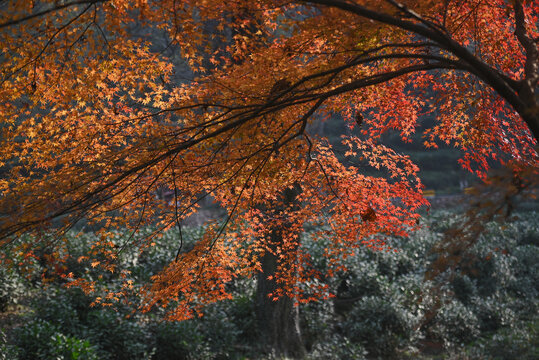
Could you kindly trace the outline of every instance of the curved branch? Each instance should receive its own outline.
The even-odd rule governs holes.
[[[529,110],[527,105],[519,95],[515,83],[506,81],[507,76],[501,76],[498,70],[492,67],[477,57],[453,39],[446,33],[434,28],[401,19],[392,15],[370,9],[360,5],[341,0],[302,0],[299,2],[313,4],[336,8],[349,12],[358,16],[402,29],[431,40],[437,44],[442,48],[450,52],[460,60],[467,63],[469,67],[468,71],[493,88],[500,96],[506,100],[528,125],[536,140],[539,140],[539,122],[535,116],[529,114]]]

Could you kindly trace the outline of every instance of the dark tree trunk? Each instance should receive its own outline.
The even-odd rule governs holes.
[[[266,251],[261,260],[262,272],[258,273],[257,280],[256,306],[258,326],[262,342],[268,351],[278,358],[303,358],[307,354],[302,340],[299,323],[299,308],[294,305],[294,300],[283,295],[275,301],[269,295],[276,292],[277,284],[274,279],[278,266],[277,251],[283,244],[283,235],[288,230],[284,220],[281,227],[272,229],[268,236],[270,251]],[[287,189],[283,195],[283,207],[289,207],[294,201],[299,192],[299,188]],[[286,251],[296,251],[289,249]],[[271,276],[271,281],[267,278]]]

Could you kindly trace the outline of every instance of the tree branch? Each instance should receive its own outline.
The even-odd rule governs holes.
[[[428,27],[424,24],[419,24],[409,21],[404,20],[389,14],[373,10],[360,5],[341,0],[300,0],[301,3],[314,4],[336,8],[355,14],[361,17],[399,28],[428,39],[434,42],[438,45],[469,65],[467,71],[476,76],[496,91],[501,97],[505,99],[522,118],[526,123],[537,141],[539,141],[539,121],[535,115],[531,114],[529,107],[518,93],[519,89],[514,87],[516,83],[510,83],[504,80],[509,76],[501,76],[499,71],[481,60],[463,46],[451,38],[449,34],[443,32],[436,28]]]
[[[73,6],[77,5],[88,4],[92,5],[95,4],[110,1],[108,0],[77,0],[79,1],[74,1],[62,4],[57,5],[52,8],[35,13],[16,19],[4,22],[5,23],[0,23],[0,28],[8,27],[9,26],[16,25],[34,18],[40,17],[50,13],[64,9]]]

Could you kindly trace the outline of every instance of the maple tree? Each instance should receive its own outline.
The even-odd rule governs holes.
[[[300,302],[331,295],[319,279],[342,270],[341,260],[359,245],[385,249],[384,235],[405,236],[417,227],[418,209],[425,204],[417,167],[406,157],[379,143],[381,136],[391,130],[399,133],[403,141],[410,141],[423,117],[435,117],[435,125],[424,132],[425,147],[436,148],[441,141],[463,150],[462,166],[484,177],[493,161],[514,165],[515,170],[537,168],[536,144],[539,137],[539,55],[538,2],[514,0],[376,1],[316,0],[310,1],[115,0],[9,1],[0,4],[0,111],[1,117],[0,246],[9,246],[22,232],[33,232],[32,242],[16,244],[31,262],[35,242],[43,238],[44,230],[54,228],[60,234],[82,218],[104,226],[94,248],[108,260],[79,259],[116,272],[114,260],[120,250],[110,239],[112,228],[132,228],[131,246],[152,247],[152,237],[169,228],[179,228],[179,253],[144,292],[145,311],[155,306],[168,307],[170,319],[185,319],[200,311],[204,304],[229,297],[225,285],[236,276],[257,274],[265,254],[276,258],[273,297],[285,296]],[[223,223],[210,223],[203,238],[188,252],[181,251],[181,222],[197,211],[199,201],[210,195],[229,214]],[[323,225],[318,236],[332,239],[325,255],[332,264],[330,274],[316,274],[309,266],[309,259],[301,249],[299,235],[304,225]],[[153,49],[154,37],[133,35],[134,25],[167,35],[167,47],[179,50],[194,76],[178,81],[172,59]],[[341,137],[345,152],[339,154],[327,140],[308,131],[309,123],[338,116],[350,129]],[[73,284],[91,292],[93,281],[64,274]],[[134,233],[145,224],[157,224],[153,236],[138,238]],[[172,202],[155,195],[165,188],[175,194]],[[97,299],[106,304],[121,293],[109,293]],[[293,204],[282,194],[297,188]],[[61,245],[52,257],[61,261]],[[368,168],[377,170],[377,175],[364,175]],[[128,290],[129,274],[123,274]]]

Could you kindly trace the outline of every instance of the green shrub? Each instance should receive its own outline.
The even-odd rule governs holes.
[[[414,323],[414,317],[398,303],[390,302],[383,298],[375,297],[366,297],[357,302],[356,306],[347,314],[346,318],[343,322],[343,334],[351,340],[362,344],[371,356],[391,356],[395,354],[398,348],[401,348],[409,344],[412,337],[412,330]]]
[[[503,298],[499,297],[491,297],[489,298],[478,298],[474,299],[474,309],[479,322],[481,333],[489,333],[494,332],[503,327],[511,326],[515,321],[516,317],[514,312],[507,303],[505,303]]]
[[[38,319],[24,325],[23,327],[16,329],[15,335],[16,341],[19,351],[19,360],[26,360],[40,359],[47,360],[54,359],[67,360],[96,360],[100,359],[95,348],[86,340],[81,340],[75,337],[63,335],[58,328],[52,324],[46,321]]]
[[[14,336],[17,345],[21,350],[19,355],[21,360],[30,359],[46,359],[46,356],[50,355],[49,350],[51,346],[51,341],[59,331],[54,325],[46,321],[40,319],[36,319],[17,329],[16,328]]]
[[[196,359],[211,358],[211,352],[209,343],[200,330],[196,321],[190,320],[180,322],[164,322],[155,324],[152,329],[155,342],[155,348],[152,359],[159,360],[189,360]]]
[[[225,303],[227,316],[224,320],[233,323],[234,327],[233,333],[236,341],[244,345],[257,344],[259,333],[257,326],[257,322],[255,308],[255,301],[253,291],[243,288],[243,293],[238,294],[235,298]],[[249,279],[250,283],[255,281]]]
[[[478,359],[488,358],[498,360],[512,360],[516,359],[523,360],[532,360],[539,359],[539,319],[536,317],[533,321],[526,323],[517,323],[510,327],[505,328],[488,338],[475,343],[465,351],[471,358]]]
[[[85,317],[90,308],[90,299],[79,289],[75,288],[71,289],[61,288],[51,288],[46,290],[42,296],[36,298],[32,305],[35,311],[37,318],[48,322],[60,329],[63,333],[70,334],[81,334],[86,326],[85,323]]]
[[[446,347],[449,348],[469,343],[477,338],[480,333],[480,324],[476,314],[457,300],[453,300],[448,303],[443,305],[439,310],[435,319],[434,331],[439,339],[443,341]]]
[[[362,360],[367,359],[367,350],[359,343],[354,343],[345,337],[335,334],[334,333],[314,344],[312,349],[307,356],[307,359],[312,360]]]
[[[88,314],[86,333],[87,338],[93,343],[97,345],[102,352],[104,357],[116,360],[121,360],[142,359],[147,358],[152,351],[152,346],[151,335],[146,326],[141,323],[135,318],[127,319],[120,313],[113,310],[103,309],[97,309]]]
[[[523,297],[530,299],[537,299],[539,296],[539,262],[537,261],[539,258],[539,246],[534,246],[526,244],[518,247],[513,251],[513,263],[511,264],[514,270],[514,277],[510,286],[511,289],[516,296]]]
[[[233,302],[223,302],[214,304],[206,309],[203,317],[199,319],[201,325],[201,329],[206,339],[209,339],[210,348],[215,358],[224,359],[230,358],[238,339],[238,335],[240,332],[231,318],[228,312]]]
[[[468,275],[464,274],[457,274],[451,282],[451,288],[454,293],[457,300],[464,304],[469,304],[471,300],[477,293],[477,289],[476,285],[472,279]]]
[[[421,338],[427,343],[445,344],[445,352],[471,358],[537,359],[537,323],[536,318],[539,307],[539,250],[538,246],[539,230],[535,213],[526,214],[511,222],[503,224],[492,223],[470,248],[460,254],[458,266],[426,281],[425,275],[429,265],[439,254],[430,251],[434,245],[443,238],[441,232],[462,220],[445,211],[431,214],[424,222],[426,226],[407,239],[397,238],[387,240],[397,251],[377,252],[364,248],[357,249],[343,262],[347,269],[334,278],[320,278],[338,298],[302,305],[300,309],[301,328],[310,359],[332,359],[405,358],[417,354]],[[205,316],[180,323],[162,322],[162,312],[126,317],[134,309],[120,306],[115,310],[90,307],[91,299],[78,289],[64,289],[58,278],[32,305],[33,311],[26,325],[9,334],[14,343],[0,342],[0,360],[57,358],[66,359],[96,356],[100,359],[202,359],[261,358],[254,300],[257,282],[251,279],[234,279],[226,288],[236,297],[232,300],[210,305],[205,309]],[[178,233],[171,230],[155,240],[156,246],[145,249],[141,254],[131,249],[123,250],[118,259],[118,266],[131,271],[135,287],[139,287],[171,260],[178,248]],[[90,271],[89,276],[96,280],[102,274],[110,291],[121,285],[118,276],[75,260],[87,250],[94,234],[86,234],[76,238],[70,233],[68,269],[78,274]],[[302,237],[302,249],[311,255],[311,267],[323,274],[333,265],[323,255],[329,239],[313,240],[309,230]],[[28,292],[28,284],[6,270],[0,270],[0,295],[7,294],[8,302],[12,303]],[[185,230],[185,250],[200,234],[201,228]],[[118,244],[123,244],[129,234],[118,232],[114,240]],[[142,229],[147,235],[152,229]]]
[[[6,333],[1,329],[0,330],[0,360],[15,360],[19,359],[19,348],[16,346],[8,343],[8,341]]]
[[[300,309],[300,327],[306,348],[309,350],[317,346],[324,346],[319,344],[326,343],[326,341],[329,337],[336,333],[336,329],[337,321],[334,312],[332,303],[329,301],[323,301],[319,302],[314,302],[303,305]]]
[[[72,337],[68,337],[60,333],[56,333],[53,339],[53,342],[50,350],[51,354],[55,356],[59,359],[72,360],[98,360],[99,358],[94,347],[91,346],[88,340],[82,340]]]
[[[23,296],[27,291],[25,282],[20,276],[9,269],[4,268],[0,267],[0,312],[5,312],[10,304],[17,304]]]
[[[102,308],[90,308],[91,299],[83,293],[80,289],[52,288],[41,297],[37,298],[33,306],[36,312],[35,318],[52,326],[60,333],[83,339],[88,339],[95,347],[100,359],[137,359],[142,358],[151,352],[150,335],[146,325],[142,325],[137,318],[125,318],[126,312],[120,308],[114,310]]]

